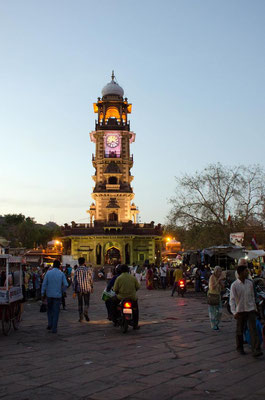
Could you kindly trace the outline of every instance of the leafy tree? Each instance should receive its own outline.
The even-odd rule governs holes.
[[[25,216],[21,214],[6,214],[4,217],[4,223],[8,225],[18,225],[25,221]]]
[[[35,222],[34,218],[28,217],[27,218],[21,214],[8,214],[0,217],[0,236],[4,237],[10,241],[10,247],[22,247],[31,248],[38,245],[42,245],[45,247],[48,241],[52,240],[52,239],[61,235],[61,230],[59,226],[54,222],[50,222],[46,225],[38,224]]]

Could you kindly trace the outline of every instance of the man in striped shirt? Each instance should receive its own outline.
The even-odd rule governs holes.
[[[74,298],[77,294],[78,299],[79,321],[82,322],[84,316],[87,322],[89,320],[88,312],[90,297],[90,293],[93,293],[93,283],[92,268],[85,266],[85,257],[80,257],[78,260],[79,266],[76,270],[74,276],[73,289],[74,287]],[[84,302],[84,308],[82,307]]]

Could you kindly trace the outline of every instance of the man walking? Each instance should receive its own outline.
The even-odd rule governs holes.
[[[79,266],[75,272],[73,285],[74,291],[74,298],[77,293],[78,299],[79,322],[82,322],[84,316],[87,322],[89,320],[88,311],[90,299],[90,295],[93,291],[93,283],[92,268],[85,266],[85,257],[80,257],[78,260]],[[84,304],[84,310],[83,307],[83,302]]]
[[[167,265],[163,263],[162,262],[159,269],[160,275],[160,276],[162,287],[165,291],[166,288],[167,280]]]
[[[256,327],[256,308],[254,291],[253,282],[250,280],[248,278],[249,271],[246,265],[241,265],[237,267],[238,278],[231,286],[230,299],[230,303],[231,311],[235,318],[237,322],[236,333],[236,339],[237,351],[242,355],[246,354],[243,347],[243,332],[247,322],[250,334],[252,353],[254,357],[258,357],[263,354],[260,348],[260,343]]]
[[[142,273],[142,267],[139,265],[138,264],[135,268],[135,276],[137,280],[139,283],[139,284],[141,283]]]
[[[59,317],[60,307],[61,300],[63,291],[65,291],[67,287],[67,282],[64,273],[60,269],[60,260],[55,260],[53,264],[53,268],[46,273],[42,286],[41,294],[43,300],[46,293],[47,301],[47,308],[48,324],[47,329],[53,333],[57,333],[57,326]]]

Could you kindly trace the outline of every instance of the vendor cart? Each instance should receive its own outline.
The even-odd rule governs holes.
[[[2,327],[3,334],[7,336],[10,332],[12,324],[14,329],[17,330],[19,326],[21,319],[22,308],[21,304],[23,299],[22,284],[23,278],[21,266],[22,257],[17,257],[6,254],[0,254],[0,277],[1,281],[0,288],[0,319]]]

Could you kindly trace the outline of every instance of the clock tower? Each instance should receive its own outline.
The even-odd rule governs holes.
[[[143,264],[147,262],[159,264],[161,258],[162,228],[160,224],[155,226],[153,220],[149,223],[139,223],[137,219],[138,209],[133,202],[134,194],[131,184],[134,178],[131,173],[133,165],[133,157],[130,151],[131,144],[135,141],[135,133],[131,131],[128,116],[131,112],[132,106],[124,95],[124,89],[117,83],[113,71],[110,82],[102,90],[102,97],[99,97],[94,105],[94,111],[97,115],[95,130],[90,133],[90,139],[95,147],[95,152],[92,156],[92,161],[95,171],[92,177],[94,182],[92,194],[93,202],[87,212],[90,216],[89,223],[76,224],[73,220],[70,227],[67,223],[63,230],[63,236],[64,252],[75,260],[82,256],[96,268],[111,266],[121,263],[125,263],[129,265],[133,263]]]
[[[90,139],[95,145],[95,154],[92,155],[92,161],[95,171],[93,178],[95,185],[93,189],[92,197],[94,201],[91,205],[88,211],[90,215],[90,225],[92,226],[94,222],[125,223],[131,221],[136,223],[136,216],[139,211],[132,202],[134,195],[131,185],[133,178],[130,171],[133,165],[133,157],[130,152],[130,145],[135,141],[135,133],[130,131],[130,124],[128,120],[128,116],[131,112],[132,106],[124,95],[123,89],[118,84],[112,71],[111,81],[102,89],[102,98],[98,98],[97,102],[94,105],[94,111],[97,115],[95,126],[95,131],[90,132]]]

